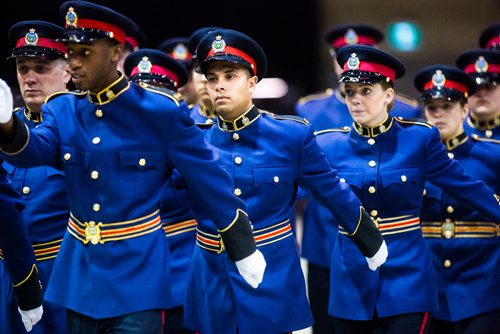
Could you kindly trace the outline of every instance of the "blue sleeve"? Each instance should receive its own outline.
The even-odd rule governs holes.
[[[234,184],[229,174],[220,167],[218,160],[206,142],[202,131],[196,126],[186,112],[187,105],[183,104],[173,113],[167,131],[168,141],[168,155],[175,168],[180,172],[187,186],[187,190],[208,214],[219,230],[223,230],[231,224],[236,217],[238,209],[246,211],[245,203],[233,194]]]
[[[440,140],[439,133],[437,128],[433,128],[426,145],[426,163],[425,167],[426,177],[434,184],[440,187],[456,199],[473,208],[483,213],[495,221],[500,221],[500,207],[493,191],[485,185],[484,181],[478,181],[466,174],[462,166],[455,160],[450,159],[447,154],[445,147]]]
[[[329,209],[339,224],[350,234],[354,232],[360,221],[360,209],[362,204],[349,187],[347,183],[342,183],[337,176],[337,172],[331,166],[326,156],[316,141],[316,137],[313,132],[313,128],[309,126],[302,147],[302,157],[300,167],[299,184],[303,187],[310,191],[312,195],[320,204]]]

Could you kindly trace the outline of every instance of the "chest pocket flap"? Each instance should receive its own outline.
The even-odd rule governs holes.
[[[260,167],[253,167],[254,179],[254,183],[256,187],[262,184],[267,183],[278,185],[283,182],[291,184],[295,183],[296,177],[296,168],[292,166],[264,166]]]
[[[345,182],[351,186],[353,186],[359,189],[363,188],[362,187],[363,181],[363,170],[361,169],[358,170],[354,169],[350,169],[348,170],[338,170],[338,172],[337,176],[340,178],[341,182]]]
[[[129,168],[133,168],[139,170],[158,169],[162,161],[162,152],[156,151],[119,151],[119,164],[121,169]]]
[[[9,175],[12,175],[15,170],[16,167],[4,161],[2,165],[2,166]]]
[[[392,184],[398,184],[403,185],[412,183],[413,184],[418,184],[419,180],[419,175],[418,168],[401,168],[403,169],[385,170],[380,171],[382,183],[382,187],[386,187]]]

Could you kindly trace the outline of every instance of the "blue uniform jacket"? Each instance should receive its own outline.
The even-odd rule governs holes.
[[[375,311],[381,317],[418,312],[433,311],[437,309],[436,285],[434,280],[431,255],[422,235],[419,218],[424,186],[424,181],[428,179],[494,219],[500,219],[500,208],[492,190],[482,182],[473,180],[456,161],[449,159],[444,146],[440,141],[438,130],[427,124],[389,117],[376,129],[359,128],[363,136],[354,129],[338,130],[326,130],[318,135],[318,142],[323,149],[332,165],[351,188],[377,223],[387,244],[389,255],[385,264],[374,272],[367,268],[366,261],[355,249],[354,244],[340,228],[333,251],[331,262],[331,286],[339,288],[331,289],[329,313],[336,317],[355,320],[368,320],[373,318]]]
[[[220,168],[211,150],[204,143],[203,135],[189,117],[184,104],[180,107],[174,98],[143,85],[131,84],[122,76],[99,94],[84,93],[78,94],[65,93],[52,98],[42,107],[44,122],[30,131],[27,142],[17,153],[7,157],[11,163],[20,167],[46,165],[64,169],[71,219],[53,270],[45,299],[97,319],[117,316],[147,309],[163,309],[172,306],[171,290],[169,284],[169,254],[167,238],[160,224],[159,207],[163,187],[174,167],[182,174],[198,200],[205,206],[219,229],[223,229],[233,222],[239,208],[245,210],[245,204],[232,193],[232,182],[228,174]],[[23,142],[18,137],[14,142]]]
[[[477,135],[484,138],[489,138],[493,139],[500,140],[500,115],[489,121],[485,122],[481,122],[473,118],[469,115],[463,122],[465,133],[468,135],[476,134]]]
[[[190,277],[186,302],[185,323],[191,328],[207,334],[235,333],[237,324],[239,333],[278,333],[292,331],[310,326],[312,321],[305,290],[305,283],[295,242],[290,225],[298,184],[308,190],[329,208],[351,234],[356,227],[360,216],[360,203],[346,184],[340,182],[317,143],[312,127],[303,119],[293,116],[281,116],[259,111],[255,106],[232,123],[235,128],[231,131],[227,124],[221,121],[206,131],[206,138],[220,157],[220,162],[233,178],[235,186],[234,192],[246,202],[258,247],[266,259],[267,265],[263,281],[255,291],[240,278],[234,265],[228,264],[226,254],[205,250],[210,248],[211,236],[216,232],[210,222],[197,213],[199,229]],[[216,308],[210,305],[225,305]]]
[[[63,172],[54,168],[45,166],[30,168],[17,168],[4,161],[3,166],[8,174],[8,178],[12,181],[14,189],[21,194],[21,200],[25,206],[22,213],[35,254],[38,263],[39,275],[44,292],[45,292],[56,256],[66,230],[69,213]],[[11,290],[11,281],[6,278],[1,281],[0,303],[5,306],[0,309],[0,332],[23,332],[24,328],[17,310],[17,303]],[[65,333],[66,314],[64,308],[48,303],[44,303],[44,316],[39,324],[34,329],[34,333]],[[23,120],[30,129],[35,127],[39,123],[28,119],[25,115],[25,108],[21,108],[15,114]]]
[[[432,315],[441,320],[456,321],[495,310],[500,310],[500,290],[497,285],[500,280],[500,239],[497,235],[496,223],[480,212],[460,203],[436,186],[426,182],[421,214],[423,234],[431,249],[438,290],[439,310]],[[500,194],[500,141],[481,139],[475,136],[469,137],[463,135],[457,138],[457,143],[448,147],[450,156],[460,162],[466,172],[478,180],[482,180],[496,192]]]
[[[304,226],[302,242],[301,255],[313,264],[326,268],[330,268],[330,258],[337,232],[337,225],[329,212],[316,201],[310,197],[303,215]],[[317,131],[332,128],[339,128],[351,125],[353,121],[350,115],[346,104],[339,96],[340,94],[338,90],[329,89],[321,94],[307,96],[299,100],[296,106],[296,111],[297,115],[306,118],[314,127]],[[415,118],[420,116],[421,112],[416,101],[405,98],[400,96],[396,96],[393,108],[390,113],[393,116],[401,116],[405,118]]]

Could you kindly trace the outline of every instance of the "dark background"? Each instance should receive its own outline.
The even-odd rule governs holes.
[[[278,113],[289,113],[294,101],[304,94],[324,88],[315,81],[315,65],[318,66],[316,41],[321,41],[315,20],[316,0],[298,1],[264,0],[242,1],[176,1],[127,0],[123,1],[92,1],[111,8],[127,16],[136,22],[147,35],[147,47],[156,48],[163,39],[171,37],[187,37],[195,30],[204,26],[217,26],[238,30],[252,37],[262,46],[268,56],[269,66],[267,77],[281,77],[288,82],[290,91],[286,98],[279,101],[261,101],[259,106],[269,108]],[[64,1],[29,1],[9,2],[10,9],[3,7],[0,13],[2,37],[2,45],[0,65],[1,75],[12,86],[17,86],[14,62],[6,59],[10,54],[12,47],[8,41],[8,29],[16,22],[24,20],[44,20],[63,25],[65,21],[59,14],[59,7]]]

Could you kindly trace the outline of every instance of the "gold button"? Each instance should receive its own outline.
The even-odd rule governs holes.
[[[242,158],[240,157],[236,157],[234,160],[235,163],[239,165],[242,163]]]
[[[370,167],[375,167],[376,166],[376,162],[374,160],[370,160],[372,161],[368,161],[370,162],[368,163]]]
[[[64,156],[64,160],[70,160],[71,156],[71,154],[69,153],[65,153]]]
[[[25,194],[25,195],[30,193],[30,188],[26,186],[22,189],[23,194]]]
[[[234,194],[237,196],[240,196],[242,192],[241,193],[241,189],[237,188],[234,190]]]
[[[423,191],[423,196],[426,196],[427,195],[427,191],[425,188]]]
[[[450,159],[454,159],[454,154],[452,152],[448,152],[448,156]]]
[[[373,138],[369,138],[371,139],[368,139],[368,144],[370,145],[374,145],[375,144],[375,140]]]
[[[443,264],[445,268],[447,268],[451,267],[451,261],[448,259],[446,259]]]
[[[374,193],[376,192],[376,188],[372,186],[371,185],[368,189],[369,193],[373,194]]]
[[[491,130],[486,130],[485,132],[485,136],[489,138],[491,138],[493,134]]]
[[[278,176],[274,176],[273,180],[274,180],[275,183],[278,183],[279,181],[279,177]]]
[[[91,174],[91,178],[94,180],[98,179],[99,175],[98,171],[92,171]]]
[[[95,113],[96,117],[101,118],[103,115],[103,113],[101,109],[97,109]]]
[[[401,181],[404,182],[408,181],[407,180],[407,177],[404,175],[401,176]]]
[[[100,209],[100,204],[96,203],[94,203],[92,207],[93,209],[93,211],[98,212]]]
[[[238,138],[240,138],[238,133],[233,133],[232,138],[236,141],[240,139]]]
[[[95,144],[99,144],[101,140],[99,137],[95,137],[94,139],[93,137],[92,143]]]
[[[139,163],[140,166],[145,166],[146,164],[146,159],[142,158],[140,158],[138,163]]]
[[[376,217],[378,215],[378,211],[376,210],[372,210],[370,213],[370,214],[372,217]]]
[[[447,210],[447,212],[451,214],[452,213],[454,212],[454,208],[452,206],[448,206],[446,210]]]
[[[340,182],[345,183],[346,182],[345,178],[340,178]]]

